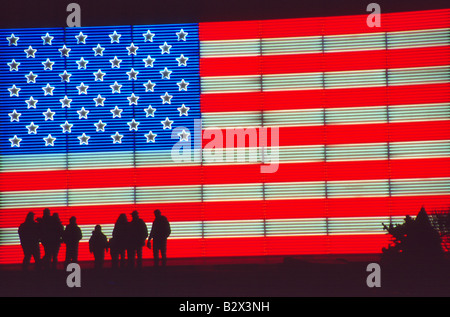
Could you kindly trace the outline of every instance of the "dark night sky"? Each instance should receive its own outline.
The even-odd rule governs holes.
[[[422,0],[418,1],[394,0],[295,0],[153,0],[125,0],[119,1],[105,0],[0,0],[1,5],[0,14],[0,28],[29,27],[65,27],[67,15],[66,8],[69,3],[76,2],[81,6],[81,26],[110,25],[130,25],[172,23],[245,20],[291,18],[338,15],[366,14],[366,6],[373,1],[381,6],[381,12],[409,11],[448,8],[450,7],[448,0]]]

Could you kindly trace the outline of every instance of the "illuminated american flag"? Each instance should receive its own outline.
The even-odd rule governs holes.
[[[365,15],[300,19],[145,26],[0,30],[1,172],[1,263],[21,261],[16,229],[30,210],[40,216],[44,207],[59,213],[65,225],[74,214],[88,238],[95,224],[102,224],[108,236],[119,213],[137,210],[150,227],[154,208],[160,208],[171,222],[172,234],[168,248],[170,257],[356,253],[377,253],[389,241],[380,223],[399,222],[407,214],[416,214],[422,205],[429,209],[448,207],[450,195],[450,127],[449,65],[450,55],[449,10],[383,14],[381,28],[368,28]],[[274,173],[261,173],[261,167],[272,163],[258,151],[257,161],[210,160],[213,154],[233,152],[237,145],[227,146],[225,136],[230,128],[276,127],[279,132],[278,167]],[[174,161],[171,150],[184,142],[193,150],[187,161]],[[88,248],[82,243],[80,259],[89,259]],[[248,139],[241,149],[248,155],[253,145]]]

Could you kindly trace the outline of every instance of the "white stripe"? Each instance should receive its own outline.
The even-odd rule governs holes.
[[[253,92],[262,90],[261,89],[260,75],[253,75],[251,76],[240,76],[204,77],[201,78],[201,86],[202,94],[214,93],[218,93],[247,92]]]
[[[322,52],[322,36],[305,36],[303,37],[298,37],[276,38],[266,38],[262,39],[261,43],[261,47],[262,55],[276,55],[295,54],[314,53],[318,53]]]
[[[255,56],[260,55],[260,39],[249,39],[247,40],[225,40],[203,41],[200,42],[200,58],[209,57],[220,57]]]
[[[441,141],[428,141],[406,142],[394,142],[390,144],[390,155],[391,159],[418,158],[428,158],[433,157],[437,158],[442,157],[450,158],[450,140],[445,140]]]
[[[262,83],[263,91],[277,91],[292,90],[321,89],[323,86],[323,73],[319,72],[313,73],[284,74],[264,75],[262,77]]]
[[[387,35],[387,45],[388,49],[407,48],[431,47],[436,46],[450,45],[450,28],[443,28],[441,29],[419,30],[410,31],[388,32]]]
[[[409,68],[387,69],[388,73],[389,85],[429,84],[436,83],[445,83],[450,82],[450,66],[436,66],[434,67],[419,67]]]
[[[179,239],[219,238],[256,237],[309,236],[344,235],[375,234],[387,234],[383,229],[382,223],[387,224],[385,225],[402,223],[403,217],[398,216],[394,217],[383,216],[373,217],[307,218],[271,219],[237,220],[205,221],[182,221],[170,222],[171,230],[170,240]],[[20,240],[18,233],[18,228],[13,228],[9,227],[0,229],[0,245],[20,245]],[[82,240],[79,242],[88,242],[97,223],[89,225],[79,225],[82,232]],[[109,240],[113,234],[114,224],[100,224],[102,231]],[[149,233],[152,226],[152,222],[146,222]]]
[[[389,118],[390,122],[402,122],[425,121],[446,120],[450,120],[450,103],[439,103],[435,104],[427,104],[405,105],[401,105],[389,106]]]
[[[330,35],[324,36],[324,52],[343,52],[352,51],[375,50],[380,50],[386,48],[385,33],[366,33],[364,34],[338,35]]]
[[[356,144],[346,145],[348,144],[340,145],[330,145],[326,147],[326,155],[327,161],[350,161],[373,160],[384,160],[388,158],[388,143],[373,143],[371,144]]]
[[[154,186],[136,187],[136,202],[137,204],[173,202],[197,202],[201,201],[202,197],[202,189],[201,185],[186,185],[182,186]]]
[[[327,184],[327,193],[329,198],[338,197],[389,197],[389,182],[385,178],[380,180],[373,180],[351,181],[329,181]]]
[[[324,87],[329,89],[336,88],[348,88],[367,87],[371,87],[386,86],[386,73],[384,69],[378,69],[374,70],[348,71],[324,72]]]

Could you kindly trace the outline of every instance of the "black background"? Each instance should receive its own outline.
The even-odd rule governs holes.
[[[68,4],[74,2],[79,4],[81,8],[81,26],[124,25],[135,25],[169,23],[195,23],[200,22],[289,18],[368,14],[366,9],[368,4],[373,2],[379,4],[381,8],[381,13],[449,8],[449,0],[423,0],[417,1],[395,0],[269,0],[123,0],[119,1],[107,0],[0,0],[0,28],[39,27],[66,27],[66,18],[71,13],[66,10]]]

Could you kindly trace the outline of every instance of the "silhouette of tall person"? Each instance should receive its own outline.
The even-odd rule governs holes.
[[[160,210],[156,209],[154,212],[155,218],[151,230],[147,244],[147,247],[151,249],[152,248],[151,239],[153,239],[153,247],[154,265],[159,267],[159,256],[161,253],[162,266],[166,266],[167,255],[166,257],[167,243],[167,239],[171,233],[171,229],[170,224],[167,218],[161,214]]]
[[[95,261],[95,269],[99,269],[103,268],[105,254],[108,250],[108,242],[107,238],[102,231],[102,229],[100,225],[96,225],[94,231],[92,231],[92,234],[89,241],[89,249],[91,253],[93,253]]]
[[[49,240],[50,256],[50,264],[52,269],[56,269],[57,267],[59,250],[62,242],[62,237],[64,230],[64,226],[63,226],[58,213],[54,213],[51,217],[50,230],[49,234],[50,242]]]
[[[35,263],[35,267],[37,270],[40,266],[40,259],[39,236],[39,230],[38,223],[34,219],[34,212],[29,212],[26,217],[25,221],[19,226],[18,232],[20,240],[24,255],[22,266],[23,270],[28,270],[29,265],[32,257],[33,257]]]
[[[128,263],[130,268],[133,268],[136,264],[138,268],[142,268],[142,250],[148,235],[148,230],[147,226],[143,220],[139,216],[136,210],[131,213],[132,219],[128,226],[128,248],[127,252],[128,256]]]
[[[121,213],[117,219],[112,233],[112,237],[109,242],[110,252],[112,263],[112,267],[116,268],[120,266],[121,268],[125,267],[125,257],[126,255],[128,226],[129,224],[125,213]]]
[[[65,268],[70,263],[78,263],[78,252],[79,242],[82,238],[82,232],[80,228],[76,222],[76,217],[72,216],[69,221],[69,223],[66,227],[63,233],[63,241],[66,245]]]

